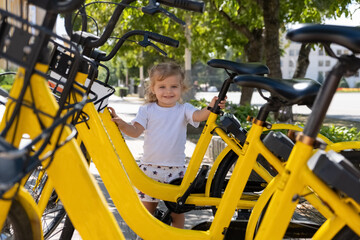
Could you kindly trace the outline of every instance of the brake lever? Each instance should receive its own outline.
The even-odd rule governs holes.
[[[186,25],[186,23],[180,19],[176,17],[173,13],[171,13],[166,10],[162,8],[159,8],[161,12],[162,13],[167,16],[171,19],[180,24],[184,26]]]
[[[153,15],[156,13],[161,13],[165,15],[176,22],[182,25],[186,25],[186,23],[180,19],[178,18],[173,14],[164,9],[159,6],[160,4],[155,1],[157,0],[149,0],[149,4],[146,6],[141,8],[142,11],[147,14]]]
[[[159,52],[165,56],[167,56],[167,53],[161,49],[156,45],[153,43],[148,39],[148,35],[144,35],[144,39],[142,41],[138,42],[139,45],[145,48],[148,46],[151,46],[152,47]]]

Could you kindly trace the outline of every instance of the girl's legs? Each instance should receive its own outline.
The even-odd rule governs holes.
[[[148,202],[144,201],[142,202],[146,209],[153,215],[154,215],[156,208],[158,204],[158,202]]]
[[[183,213],[179,214],[173,213],[171,213],[172,221],[172,226],[178,228],[182,228],[182,229],[184,228],[185,220],[185,214]]]
[[[179,214],[173,213],[171,213],[172,222],[172,226],[178,228],[184,228],[185,220],[185,214],[183,213]],[[154,215],[156,208],[158,204],[158,202],[146,202],[144,201],[142,202],[147,210],[153,215]]]
[[[154,215],[156,207],[157,207],[158,203],[159,202],[152,202],[142,201],[143,204],[148,211],[153,215]],[[144,240],[138,236],[137,236],[136,240]]]

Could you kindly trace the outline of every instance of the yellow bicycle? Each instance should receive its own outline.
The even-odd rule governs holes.
[[[190,163],[187,173],[179,186],[173,186],[156,182],[144,175],[138,167],[121,134],[111,120],[110,114],[106,111],[100,113],[101,119],[99,119],[98,113],[92,104],[87,104],[83,110],[86,114],[87,121],[77,125],[79,136],[83,141],[88,151],[99,171],[107,188],[115,203],[121,204],[118,200],[120,189],[117,189],[114,183],[115,179],[111,176],[116,176],[118,171],[121,171],[117,165],[117,155],[119,156],[131,181],[136,187],[149,194],[155,197],[177,203],[174,205],[169,205],[172,211],[187,211],[195,206],[218,206],[221,200],[224,188],[224,173],[228,173],[226,167],[218,167],[220,162],[233,163],[238,159],[238,156],[244,155],[242,148],[243,144],[240,139],[243,138],[257,146],[248,157],[251,158],[260,154],[264,156],[277,171],[281,173],[283,168],[283,162],[278,159],[264,144],[261,140],[264,130],[268,131],[270,125],[261,123],[264,120],[256,121],[262,124],[255,135],[250,135],[251,130],[248,135],[240,132],[240,136],[235,137],[238,133],[230,133],[230,135],[214,122],[218,116],[218,110],[214,110],[206,125]],[[205,179],[206,173],[208,167],[204,166],[202,171],[198,174],[201,162],[214,132],[221,136],[229,146],[220,155],[215,162],[203,186],[205,190],[199,193],[192,192],[197,190],[199,183],[203,183]],[[226,95],[227,87],[231,84],[232,79],[235,75],[253,72],[256,73],[266,73],[266,67],[259,65],[255,65],[237,64],[232,62],[221,60],[213,60],[208,64],[218,67],[224,68],[233,73],[229,73],[230,77],[225,83],[219,98]],[[298,92],[309,104],[316,94],[319,86],[312,82],[307,81],[308,87],[305,92]],[[236,202],[236,208],[240,208],[250,209],[255,206],[257,197],[252,194],[249,196],[244,195],[243,199]],[[265,181],[270,182],[274,176],[260,164],[255,164],[254,168]],[[291,129],[301,131],[302,129],[296,126],[290,125],[274,125],[274,128]],[[294,89],[295,84],[306,84],[306,82],[293,82],[294,85],[284,91],[297,92]],[[293,100],[290,104],[301,103],[301,99],[297,99],[299,102]],[[266,112],[262,112],[261,119],[271,111]],[[111,142],[115,145],[117,153],[114,152]],[[99,148],[99,139],[102,144],[102,148]],[[98,60],[109,58],[101,56]],[[351,147],[356,147],[356,143],[352,143]],[[107,131],[102,128],[100,124],[104,125]],[[95,140],[92,136],[94,135],[99,137]],[[277,104],[281,104],[281,100],[278,100]],[[111,141],[107,140],[109,134]],[[212,195],[217,190],[216,196]],[[282,87],[287,84],[282,83]],[[118,209],[122,207],[116,205]],[[337,150],[341,150],[342,146]]]
[[[125,159],[132,159],[131,153],[126,146],[116,147],[122,141],[114,142],[116,153],[92,103],[88,103],[83,110],[89,117],[88,121],[77,124],[77,129],[80,137],[84,142],[99,171],[104,182],[119,212],[129,226],[144,239],[219,239],[225,236],[233,214],[238,205],[249,208],[254,206],[260,201],[239,200],[253,166],[262,178],[269,181],[274,178],[267,170],[255,163],[258,153],[261,152],[277,171],[279,176],[283,176],[284,168],[283,163],[269,151],[261,140],[261,134],[268,125],[262,119],[267,112],[269,106],[264,107],[257,118],[252,120],[253,126],[246,136],[246,140],[242,147],[234,132],[229,137],[227,132],[219,128],[215,123],[218,114],[213,112],[208,121],[199,142],[199,146],[208,145],[214,131],[228,143],[227,153],[232,149],[239,157],[231,178],[226,188],[222,198],[201,197],[207,193],[193,194],[186,199],[187,204],[206,204],[203,199],[209,199],[209,203],[219,207],[212,223],[208,231],[200,231],[176,229],[170,227],[151,216],[142,205],[133,189],[134,179],[130,176],[139,171],[135,163],[131,163],[135,171],[124,171]],[[42,164],[46,169],[48,175],[50,190],[55,189],[74,225],[84,239],[104,238],[109,239],[123,239],[121,232],[108,208],[104,198],[87,168],[87,164],[78,145],[73,138],[60,148],[56,147],[55,154],[50,154],[51,165],[47,155],[41,156]],[[23,103],[22,110],[36,101],[37,112],[46,113],[41,119],[33,111],[25,110],[27,114],[15,115],[22,124],[11,134],[17,141],[3,152],[8,153],[9,148],[18,153],[17,145],[24,133],[28,133],[31,138],[38,136],[44,137],[43,125],[48,116],[55,116],[59,106],[54,97],[50,92],[44,77],[47,70],[47,64],[38,64],[37,69],[43,69],[35,73],[29,80],[31,88],[36,89],[36,95],[31,94],[29,89],[26,101],[20,101],[18,96],[23,88],[24,70],[20,71],[13,87],[4,117],[3,124],[7,121],[13,110],[11,102]],[[17,182],[24,178],[24,174],[16,165],[13,171],[17,178],[7,182],[2,179],[1,183],[7,183],[2,192],[0,219],[1,226],[5,222],[11,203],[17,201],[25,210],[24,218],[33,220],[31,226],[33,231],[41,234],[34,237],[42,237],[39,223],[40,212],[34,202]],[[179,191],[181,187],[151,182],[144,174],[139,174],[142,179],[142,184],[147,183],[157,187],[164,192],[159,193],[157,197],[176,202],[180,206],[186,202],[178,201],[178,197],[182,197],[190,184]],[[295,99],[280,95],[286,99],[290,99],[292,104],[312,99],[315,93],[312,83],[301,91],[296,91],[295,84],[288,88],[294,90],[300,98]],[[78,91],[83,91],[76,85],[77,92],[65,96],[64,101],[80,108],[78,104],[73,104],[69,99],[76,102],[84,97]],[[109,112],[104,111],[103,121],[108,127],[108,133],[115,132],[121,136],[115,125],[111,121]],[[74,68],[76,73],[76,83],[84,83],[90,74],[78,72],[78,68]],[[69,134],[69,129],[63,128],[64,135],[54,135],[50,140],[50,146],[56,145],[58,136],[62,136],[61,141]],[[193,157],[202,158],[206,151],[205,147],[197,147]],[[198,170],[191,170],[186,177],[195,179]],[[75,110],[63,116],[65,120],[70,116],[78,117]],[[9,166],[2,165],[9,162],[7,158],[0,163],[3,169],[10,170]],[[16,125],[8,123],[9,128],[14,131]],[[32,156],[31,150],[21,156]],[[35,151],[43,147],[33,144]],[[57,16],[53,13],[49,13],[48,18]],[[98,134],[96,139],[92,138],[94,133]],[[67,113],[62,108],[60,114]],[[165,191],[169,191],[169,196],[165,195]],[[121,163],[116,154],[120,155]],[[52,25],[46,25],[50,30]],[[0,13],[9,16],[6,12]],[[105,148],[100,149],[99,144]],[[148,192],[152,191],[150,186]],[[14,201],[15,191],[17,193]],[[112,140],[118,139],[111,137]]]
[[[340,80],[344,76],[349,76],[357,72],[360,67],[360,59],[355,55],[360,52],[359,29],[355,27],[324,25],[308,25],[288,32],[287,37],[291,40],[299,42],[318,43],[323,44],[329,56],[336,58],[338,62],[333,68],[326,79],[314,103],[313,108],[303,132],[297,137],[297,141],[287,163],[283,174],[279,180],[279,184],[276,188],[267,209],[255,239],[265,239],[270,237],[274,239],[281,239],[283,236],[300,197],[307,195],[317,196],[321,203],[312,205],[325,215],[326,220],[316,232],[312,239],[358,239],[360,235],[360,221],[359,212],[360,208],[359,187],[360,172],[344,157],[320,145],[320,149],[314,153],[314,147],[319,146],[319,142],[316,137]],[[330,44],[338,44],[351,50],[353,54],[348,55],[336,56],[331,48]],[[248,82],[238,79],[239,83],[248,84]],[[321,211],[323,207],[327,211]]]

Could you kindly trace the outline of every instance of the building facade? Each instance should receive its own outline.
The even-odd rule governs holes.
[[[337,60],[327,55],[325,51],[320,45],[316,45],[311,51],[309,55],[309,59],[310,63],[307,70],[305,78],[308,78],[322,82],[325,78],[333,66],[336,64]],[[290,42],[287,48],[285,48],[283,56],[281,58],[281,67],[283,78],[288,79],[292,78],[295,71],[301,43]],[[359,71],[353,76],[345,78],[346,81],[349,87],[360,87],[356,84],[360,84],[360,80]],[[349,50],[336,44],[332,44],[331,47],[334,52],[337,56],[344,54],[348,54],[351,52]],[[287,40],[283,41],[288,44]]]

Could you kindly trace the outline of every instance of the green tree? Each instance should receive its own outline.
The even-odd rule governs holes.
[[[281,77],[280,62],[279,32],[284,32],[288,23],[321,22],[326,18],[343,14],[350,16],[347,6],[351,1],[320,0],[316,1],[300,0],[289,1],[271,0],[205,0],[207,10],[203,14],[191,13],[191,29],[192,39],[190,47],[192,54],[192,62],[200,61],[205,62],[212,58],[223,58],[253,62],[264,62],[270,67],[271,77]],[[151,31],[171,37],[180,41],[179,49],[156,44],[168,53],[167,57],[182,63],[186,44],[183,26],[179,24],[162,14],[152,16],[141,13],[138,8],[147,5],[148,1],[142,0],[131,4],[134,8],[126,8],[112,36],[118,37],[131,30],[139,29]],[[128,67],[142,65],[147,66],[164,59],[159,57],[159,53],[149,47],[144,49],[133,42],[142,41],[142,37],[134,37],[126,42],[118,54]],[[106,25],[115,6],[98,2],[87,7],[87,13],[96,19],[100,33]],[[173,8],[163,7],[184,21],[187,11]],[[117,42],[113,39],[101,48],[107,52]],[[95,24],[91,24],[89,28],[96,32]],[[225,56],[230,50],[234,54],[230,56]],[[142,50],[146,53],[139,57]]]

